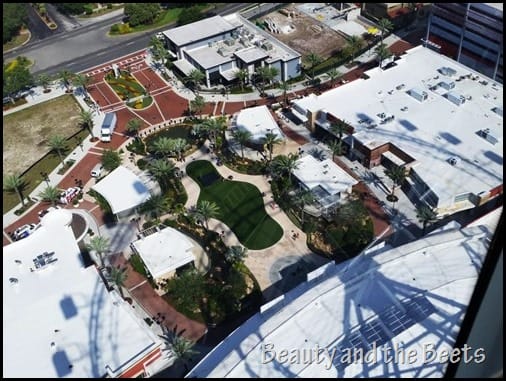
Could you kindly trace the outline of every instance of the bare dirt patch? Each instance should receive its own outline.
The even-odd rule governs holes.
[[[71,95],[62,96],[3,117],[3,170],[4,174],[8,173],[23,172],[48,152],[47,142],[51,136],[59,134],[66,137],[70,137],[81,129],[79,124],[81,108]]]
[[[314,53],[326,59],[336,54],[346,45],[346,40],[339,34],[322,23],[314,19],[309,17],[292,6],[288,6],[280,11],[272,12],[258,20],[262,23],[267,19],[271,19],[277,25],[280,30],[286,30],[291,29],[292,31],[287,33],[272,34],[267,28],[265,31],[284,43],[298,52],[304,57],[310,53]],[[284,14],[285,10],[295,13],[295,17],[288,17]]]

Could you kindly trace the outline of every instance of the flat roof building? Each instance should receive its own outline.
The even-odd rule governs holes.
[[[147,357],[160,357],[161,341],[154,335],[143,321],[134,315],[134,309],[115,292],[109,292],[95,266],[85,267],[71,225],[72,213],[65,209],[59,209],[46,214],[41,221],[41,226],[28,237],[3,247],[3,376],[10,378],[58,378],[62,377],[87,378],[117,377],[129,373],[138,366],[140,370],[135,375],[141,374]]]
[[[292,173],[306,189],[311,191],[315,198],[322,208],[328,208],[335,205],[344,199],[352,192],[352,187],[359,182],[352,177],[343,170],[330,159],[326,159],[322,161],[318,160],[310,155],[305,155],[297,160],[297,167]]]
[[[190,24],[168,30],[163,33],[170,54],[177,59],[174,63],[175,68],[184,75],[188,75],[192,70],[199,70],[205,74],[205,85],[209,87],[228,83],[237,80],[235,73],[239,70],[247,70],[249,80],[260,66],[267,66],[277,68],[279,73],[275,80],[285,81],[300,75],[301,55],[292,49],[272,37],[238,14],[232,14],[224,17],[216,16]]]
[[[251,133],[251,137],[250,140],[255,143],[262,143],[267,133],[275,134],[279,138],[284,139],[284,135],[278,125],[267,106],[263,105],[261,106],[252,107],[241,110],[237,115],[235,124],[238,129],[245,130]]]
[[[319,96],[314,95],[295,101],[294,108],[306,121],[307,127],[315,131],[328,131],[333,121],[343,121],[352,133],[342,139],[350,158],[359,160],[365,167],[401,165],[410,171],[407,180],[408,194],[436,208],[439,214],[449,214],[479,205],[502,192],[503,172],[503,119],[502,114],[503,86],[453,60],[421,46],[409,50],[386,69],[375,68],[366,72],[364,77],[324,93]]]
[[[444,358],[444,353],[452,351],[481,269],[494,228],[486,225],[473,227],[443,229],[416,241],[396,248],[378,245],[355,258],[338,264],[329,263],[308,274],[307,281],[262,307],[260,311],[235,330],[190,371],[187,377],[237,378],[246,377],[272,378],[299,377],[308,378],[331,377],[383,377],[388,378],[411,377],[442,377],[448,365],[448,357]]]
[[[144,236],[140,239],[132,243],[131,247],[134,252],[140,255],[148,270],[154,279],[172,276],[177,269],[195,260],[195,256],[194,251],[199,249],[194,244],[187,236],[172,228],[168,227],[148,236]]]

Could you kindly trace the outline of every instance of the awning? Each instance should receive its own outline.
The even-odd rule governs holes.
[[[174,61],[173,64],[178,69],[184,74],[188,76],[193,70],[197,70],[196,69],[190,62],[185,59],[179,59],[181,60]]]

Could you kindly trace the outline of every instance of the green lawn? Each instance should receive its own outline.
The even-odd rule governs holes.
[[[190,163],[187,167],[187,174],[195,180],[201,188],[199,200],[207,200],[215,202],[220,207],[220,214],[219,219],[229,226],[236,235],[241,243],[246,247],[253,250],[257,250],[264,249],[273,245],[282,237],[283,231],[280,225],[269,216],[265,211],[263,200],[259,190],[253,185],[248,183],[227,180],[222,178],[210,162],[201,160]],[[220,178],[216,181],[205,188],[200,180],[201,177],[214,172]]]

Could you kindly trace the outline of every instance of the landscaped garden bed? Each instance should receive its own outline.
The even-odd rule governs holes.
[[[150,106],[152,103],[152,97],[148,96],[147,92],[144,88],[131,74],[126,71],[122,70],[119,71],[119,77],[115,78],[114,70],[110,70],[105,76],[105,79],[121,100],[128,101],[127,106],[138,109],[144,108]]]

